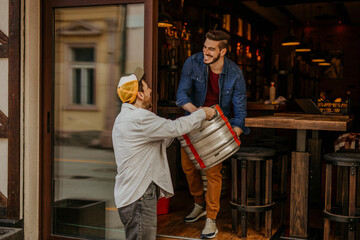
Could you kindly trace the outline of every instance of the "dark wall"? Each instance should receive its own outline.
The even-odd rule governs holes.
[[[322,28],[319,32],[321,31],[325,34],[319,34],[320,40],[324,44],[325,49],[334,50],[338,49],[343,52],[343,78],[337,79],[330,78],[325,75],[322,78],[320,82],[320,88],[329,91],[329,93],[335,97],[346,97],[346,92],[350,91],[354,106],[358,107],[360,100],[360,44],[360,26],[352,26],[338,25],[336,26],[327,26]]]
[[[338,97],[347,98],[347,92],[350,91],[350,96],[353,102],[353,107],[358,107],[360,104],[360,44],[360,27],[358,26],[334,25],[336,26],[307,27],[305,31],[305,36],[310,37],[313,47],[325,50],[331,55],[338,55],[338,57],[341,61],[343,74],[339,74],[338,77],[330,77],[327,73],[329,67],[316,67],[319,71],[318,79],[319,83],[319,87],[318,91],[325,91],[330,98],[336,98]],[[280,60],[279,66],[281,69],[290,70],[291,66],[291,60],[290,55],[294,48],[292,47],[284,47],[280,44],[282,40],[288,33],[288,29],[277,29],[273,35],[273,49],[275,54],[279,54]],[[297,29],[294,33],[300,38],[303,29]],[[309,67],[314,67],[314,63],[309,62]]]
[[[354,126],[352,131],[360,131],[360,69],[360,25],[354,25],[350,26],[337,24],[339,25],[322,25],[314,27],[305,27],[305,37],[311,40],[312,46],[318,49],[325,50],[331,58],[336,55],[341,62],[343,74],[338,74],[338,77],[330,76],[328,67],[316,67],[315,63],[308,62],[310,68],[313,68],[317,71],[315,89],[311,89],[304,87],[304,81],[297,82],[293,83],[295,87],[294,92],[298,91],[298,97],[307,97],[306,91],[310,91],[315,93],[313,97],[319,96],[320,91],[325,91],[328,97],[332,100],[339,97],[344,98],[350,97],[352,101],[352,112],[355,116]],[[288,33],[288,29],[282,28],[275,31],[273,35],[273,50],[274,54],[279,54],[279,68],[291,71],[291,53],[295,47],[285,47],[281,46],[281,41]],[[302,35],[303,29],[295,29],[295,33],[298,38]],[[301,88],[303,92],[299,91]]]

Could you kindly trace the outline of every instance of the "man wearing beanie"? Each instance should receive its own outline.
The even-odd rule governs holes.
[[[175,120],[169,120],[160,117],[149,110],[152,106],[151,101],[151,90],[143,78],[143,70],[138,68],[137,73],[122,77],[119,82],[117,92],[122,102],[121,111],[117,117],[114,124],[112,134],[113,145],[117,167],[117,173],[114,191],[115,201],[122,223],[124,224],[126,239],[156,239],[157,217],[157,201],[159,197],[170,197],[174,194],[170,174],[166,153],[166,147],[170,145],[174,137],[184,135],[192,130],[200,127],[202,121],[206,119],[211,119],[215,114],[215,110],[209,107],[205,107],[194,112],[188,116],[179,118]]]

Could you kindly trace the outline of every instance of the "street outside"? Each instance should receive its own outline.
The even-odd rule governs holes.
[[[112,149],[101,149],[72,146],[55,146],[54,162],[54,198],[55,202],[60,200],[67,199],[101,200],[106,201],[105,216],[105,239],[125,239],[124,230],[115,205],[113,192],[116,173],[116,165]]]

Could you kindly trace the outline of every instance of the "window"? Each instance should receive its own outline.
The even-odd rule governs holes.
[[[71,70],[72,76],[72,104],[77,105],[94,105],[95,103],[94,95],[95,91],[94,92],[95,80],[94,82],[95,77],[94,73],[95,69],[95,51],[93,47],[85,47],[81,48],[77,47],[75,48],[71,48],[72,54],[72,60],[71,64],[72,72]]]

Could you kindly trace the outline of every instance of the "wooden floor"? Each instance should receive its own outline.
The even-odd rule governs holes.
[[[193,201],[191,196],[185,190],[180,192],[177,192],[170,202],[170,210],[168,214],[160,215],[158,217],[158,240],[177,239],[172,237],[164,237],[167,236],[183,237],[181,239],[200,239],[200,235],[205,223],[204,219],[198,221],[194,223],[187,223],[183,222],[183,217],[190,213],[193,207]],[[221,208],[217,218],[217,225],[219,232],[215,240],[225,239],[230,240],[241,239],[240,234],[240,230],[238,233],[234,233],[231,228],[231,210],[229,206],[229,197],[224,197],[221,201]],[[247,239],[252,240],[257,240],[268,239],[263,236],[263,231],[259,233],[255,231],[250,223],[248,226],[248,235]],[[280,227],[280,223],[273,219],[273,234]],[[280,217],[273,217],[278,219]],[[275,209],[274,214],[275,216]]]
[[[193,207],[193,199],[188,192],[188,190],[176,191],[175,196],[170,199],[170,210],[168,214],[160,215],[158,217],[158,240],[162,240],[185,239],[189,240],[200,239],[200,235],[205,223],[204,218],[194,223],[187,223],[183,222],[183,218],[190,213]],[[231,210],[229,204],[229,195],[221,198],[221,207],[216,221],[219,232],[213,240],[232,240],[241,239],[240,232],[240,225],[238,233],[233,232],[231,228]],[[309,227],[312,234],[311,240],[322,240],[323,217],[322,215],[322,207],[311,207],[309,211]],[[247,240],[270,240],[264,237],[264,229],[260,232],[255,231],[253,226],[250,222],[248,225]],[[278,204],[273,210],[273,234],[275,234],[280,227],[279,218],[280,220],[280,210]],[[330,240],[343,240],[346,238],[339,236],[342,234],[338,234],[338,236],[331,236]],[[280,239],[276,234],[272,239]],[[360,224],[358,224],[356,229],[360,229]],[[284,227],[279,230],[279,233],[283,231]],[[287,209],[287,216],[289,216],[289,209]],[[289,220],[288,218],[286,224],[288,227]],[[247,218],[251,218],[249,214]]]

